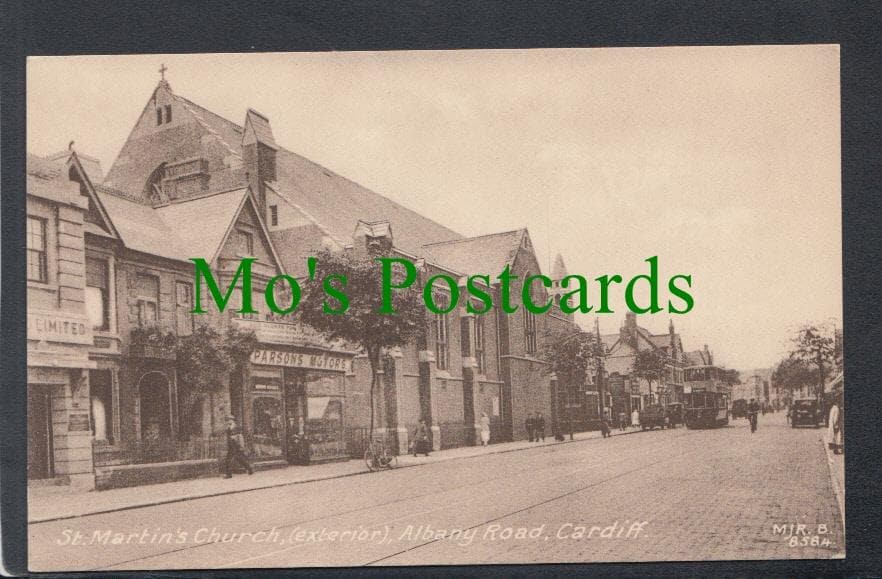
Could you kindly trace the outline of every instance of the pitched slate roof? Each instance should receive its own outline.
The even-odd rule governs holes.
[[[98,186],[96,190],[101,201],[120,235],[125,246],[133,250],[180,261],[187,261],[192,257],[214,258],[245,198],[248,190],[242,189],[184,200],[156,209],[113,193],[105,187]]]
[[[190,199],[157,208],[156,211],[169,228],[177,233],[184,245],[182,249],[187,253],[185,260],[194,257],[202,257],[210,262],[214,260],[247,195],[247,189],[244,188],[223,193]]]
[[[480,274],[489,275],[493,279],[503,270],[506,265],[511,263],[518,251],[525,229],[520,229],[511,231],[436,243],[425,244],[423,248],[425,256],[432,262],[451,267],[456,271],[468,275],[475,275]]]
[[[704,350],[696,350],[685,353],[686,358],[688,365],[709,365],[710,361],[707,354]]]
[[[423,244],[462,238],[460,234],[406,207],[331,171],[320,165],[282,147],[278,147],[276,157],[277,180],[269,184],[271,188],[306,215],[333,239],[344,245],[350,241],[358,221],[389,221],[395,233],[394,246],[409,253],[419,254]],[[241,147],[244,128],[178,95],[173,96],[211,133],[233,154],[241,158]],[[250,109],[248,115],[259,139],[277,147],[266,117]]]
[[[277,151],[276,164],[277,180],[270,184],[272,189],[288,200],[322,228],[328,231],[331,237],[345,245],[351,239],[359,220],[371,222],[388,220],[394,232],[394,246],[409,253],[420,254],[423,244],[461,238],[460,234],[428,218],[329,170],[295,153],[281,148]]]

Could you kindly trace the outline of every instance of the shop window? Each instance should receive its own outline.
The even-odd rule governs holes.
[[[110,329],[110,289],[108,260],[86,257],[86,280],[85,303],[86,309],[94,330],[101,330],[106,331]]]
[[[483,316],[477,314],[474,319],[475,321],[475,355],[477,370],[479,374],[485,374],[485,350],[484,327],[484,323]]]
[[[136,280],[138,323],[141,327],[145,327],[155,325],[159,320],[159,279],[155,276],[144,274],[137,274]]]
[[[97,441],[105,441],[114,444],[114,412],[112,380],[111,370],[90,370],[89,375],[91,408],[90,419],[93,439]]]
[[[449,352],[448,337],[449,329],[447,316],[442,314],[435,314],[435,331],[436,361],[437,369],[444,370],[448,369],[449,359]],[[446,295],[435,295],[435,302],[440,310],[445,310],[448,306],[448,299]]]
[[[27,279],[30,281],[47,282],[46,229],[46,219],[28,216],[27,221]]]
[[[525,335],[525,346],[527,354],[535,354],[537,350],[536,319],[535,314],[524,309]]]
[[[254,252],[253,237],[251,233],[243,230],[236,230],[236,251],[239,256],[252,256]]]
[[[193,308],[193,293],[191,283],[177,281],[176,284],[176,308],[175,313],[177,334],[183,336],[192,334],[194,327],[194,317],[191,312]]]
[[[252,451],[255,456],[259,457],[280,456],[282,452],[282,444],[283,422],[280,398],[263,396],[253,398],[252,407]]]
[[[307,404],[306,436],[310,443],[310,449],[312,457],[317,460],[334,457],[346,452],[343,434],[343,402],[341,398],[328,396],[308,396]]]

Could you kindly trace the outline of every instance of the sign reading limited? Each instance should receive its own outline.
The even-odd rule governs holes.
[[[87,319],[55,312],[46,312],[32,311],[27,313],[27,339],[80,344],[92,344],[93,338],[91,324]]]

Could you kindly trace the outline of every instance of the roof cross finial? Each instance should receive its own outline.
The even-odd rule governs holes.
[[[159,71],[161,75],[161,81],[165,81],[164,73],[168,70],[164,63],[162,63],[160,68]]]

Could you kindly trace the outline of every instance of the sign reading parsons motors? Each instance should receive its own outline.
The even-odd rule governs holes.
[[[91,323],[88,319],[59,312],[44,312],[31,310],[27,315],[27,338],[33,340],[92,345],[93,339]]]
[[[267,349],[257,349],[252,353],[251,360],[252,364],[283,366],[296,368],[317,369],[351,372],[351,358],[345,356],[328,353],[309,354],[300,352],[282,351]]]

